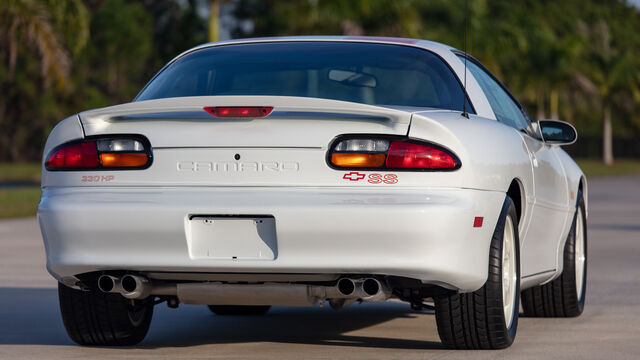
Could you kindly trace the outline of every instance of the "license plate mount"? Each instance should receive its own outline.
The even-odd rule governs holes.
[[[190,257],[194,259],[200,259],[255,260],[275,260],[277,256],[277,241],[275,225],[275,218],[271,216],[220,216],[194,215],[189,217],[186,232],[189,249]]]

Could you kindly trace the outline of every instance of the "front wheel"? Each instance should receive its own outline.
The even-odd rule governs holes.
[[[129,300],[116,293],[102,293],[97,290],[91,291],[76,290],[59,283],[58,290],[60,306],[63,322],[69,337],[75,342],[82,345],[128,346],[137,344],[143,340],[149,328],[153,311],[153,303],[151,299],[141,301],[137,300]]]
[[[456,349],[499,349],[508,347],[512,344],[515,338],[518,322],[518,310],[520,287],[520,271],[518,225],[517,215],[513,201],[508,196],[505,201],[491,241],[489,256],[488,278],[483,287],[476,291],[471,293],[438,296],[434,298],[436,310],[435,314],[439,336],[445,346]]]
[[[586,292],[587,250],[587,241],[585,208],[584,199],[581,191],[579,191],[577,205],[572,228],[567,237],[563,254],[563,270],[561,276],[546,284],[533,287],[522,292],[522,304],[525,315],[535,317],[577,317],[583,312]]]

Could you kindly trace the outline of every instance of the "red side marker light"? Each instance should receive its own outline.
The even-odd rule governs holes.
[[[482,227],[483,223],[483,217],[475,217],[473,227],[477,228]]]
[[[211,115],[215,117],[226,118],[242,118],[249,117],[254,118],[265,117],[271,113],[274,107],[204,107],[203,109]]]

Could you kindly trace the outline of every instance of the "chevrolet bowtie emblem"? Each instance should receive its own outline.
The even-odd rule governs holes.
[[[351,173],[344,174],[343,179],[349,180],[352,181],[357,181],[361,180],[365,178],[365,174],[363,174],[356,172],[349,172]]]

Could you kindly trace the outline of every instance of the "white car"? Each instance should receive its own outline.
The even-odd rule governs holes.
[[[491,349],[509,347],[516,335],[520,298],[526,316],[563,317],[579,316],[584,307],[586,276],[586,178],[574,161],[558,146],[573,143],[577,135],[572,125],[557,121],[532,122],[508,89],[474,58],[448,46],[424,40],[358,37],[292,37],[238,40],[206,44],[184,52],[164,67],[131,103],[83,112],[63,120],[52,130],[44,150],[41,199],[38,216],[47,254],[47,269],[58,280],[61,311],[68,334],[76,343],[90,345],[132,345],[141,341],[148,330],[154,305],[166,301],[171,308],[181,303],[209,305],[215,314],[265,314],[271,305],[310,306],[327,303],[337,309],[355,302],[375,302],[394,298],[409,302],[414,309],[434,306],[439,335],[445,346],[462,349]]]

